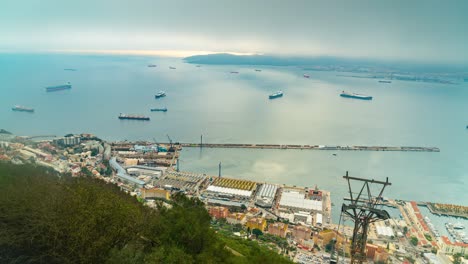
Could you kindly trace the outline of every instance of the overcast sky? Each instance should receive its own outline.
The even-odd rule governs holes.
[[[354,57],[383,58],[439,62],[463,62],[468,60],[468,1],[409,1],[388,0],[362,1],[345,0],[341,1],[247,0],[193,0],[187,1],[125,0],[0,0],[0,51],[72,50],[173,50],[260,53],[291,55],[324,55]]]

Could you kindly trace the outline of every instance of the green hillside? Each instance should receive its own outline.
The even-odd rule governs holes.
[[[221,237],[210,228],[210,218],[202,203],[197,199],[190,199],[182,195],[174,196],[174,203],[170,209],[163,206],[156,210],[144,206],[134,198],[121,191],[118,187],[92,178],[72,178],[64,176],[60,177],[54,172],[43,168],[24,165],[20,166],[0,162],[0,263],[290,263],[286,259],[273,252],[268,251],[249,241],[237,241],[230,238]]]

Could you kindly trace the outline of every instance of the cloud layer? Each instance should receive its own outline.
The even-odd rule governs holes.
[[[430,0],[408,1],[397,0],[393,1],[318,1],[298,0],[294,1],[266,0],[250,1],[246,0],[228,1],[202,0],[193,1],[117,0],[91,0],[71,1],[49,0],[31,0],[27,1],[3,0],[0,6],[0,50],[84,50],[186,50],[248,52],[294,55],[321,55],[443,62],[462,62],[468,60],[468,30],[467,1],[434,1]]]

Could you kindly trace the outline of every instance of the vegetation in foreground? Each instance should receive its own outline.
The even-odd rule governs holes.
[[[134,198],[121,191],[118,187],[92,178],[72,178],[59,175],[48,169],[26,165],[19,166],[0,162],[0,263],[289,263],[288,260],[271,251],[267,251],[251,241],[237,240],[218,235],[210,227],[210,218],[202,202],[178,194],[173,197],[174,202],[171,208],[160,206],[155,210],[144,206]]]

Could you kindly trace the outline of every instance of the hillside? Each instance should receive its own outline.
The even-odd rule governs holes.
[[[190,199],[182,195],[176,195],[171,210],[163,206],[156,210],[144,206],[134,198],[121,191],[117,187],[92,178],[71,178],[64,176],[59,177],[55,172],[42,168],[26,165],[19,166],[0,162],[0,263],[290,263],[275,253],[252,245],[250,241],[238,242],[219,236],[210,227],[210,218],[202,203],[197,199]],[[233,252],[241,252],[242,256],[234,256]]]

